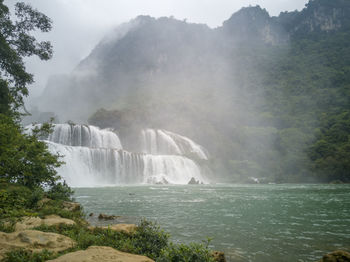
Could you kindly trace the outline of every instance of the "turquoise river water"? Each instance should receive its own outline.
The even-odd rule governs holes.
[[[211,236],[211,249],[225,251],[228,261],[272,262],[288,262],[317,261],[326,253],[339,249],[350,250],[350,185],[213,185],[159,186],[144,185],[140,186],[127,186],[96,188],[75,188],[75,199],[82,204],[86,213],[100,213],[113,214],[123,216],[115,222],[137,222],[142,218],[156,221],[163,229],[171,234],[173,241],[186,242],[199,242]]]

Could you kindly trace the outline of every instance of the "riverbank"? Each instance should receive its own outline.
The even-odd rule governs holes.
[[[107,257],[114,257],[126,262],[157,261],[209,261],[224,261],[221,253],[214,253],[208,248],[208,244],[174,244],[169,239],[169,234],[165,233],[157,224],[143,219],[137,226],[123,225],[112,225],[105,227],[93,227],[86,221],[84,212],[79,204],[61,200],[56,200],[45,198],[38,199],[31,207],[20,204],[24,199],[17,193],[17,205],[5,207],[6,203],[1,201],[0,244],[0,260],[4,262],[65,261],[82,261],[81,259],[89,260],[92,254],[99,254],[100,261],[111,261]],[[13,191],[19,192],[22,188],[2,187],[0,193],[1,200],[8,201],[6,205],[11,205],[11,200],[15,201]]]

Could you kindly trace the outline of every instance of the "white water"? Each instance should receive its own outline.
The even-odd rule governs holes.
[[[52,133],[49,135],[48,140],[57,143],[65,145],[76,146],[80,146],[96,148],[105,148],[122,149],[121,143],[117,134],[113,132],[109,129],[100,129],[94,126],[80,125],[60,124],[56,124]]]
[[[181,156],[182,152],[194,152],[202,148],[186,137],[186,144],[193,146],[186,148],[170,136],[181,136],[162,130],[158,130],[158,136],[162,138],[155,144],[151,137],[149,140],[154,144],[149,146],[153,151],[148,154],[142,153],[134,153],[122,150],[122,146],[118,136],[112,130],[83,125],[58,124],[54,126],[54,132],[45,140],[51,152],[58,153],[63,156],[64,165],[57,169],[58,173],[70,186],[77,187],[85,187],[106,186],[126,184],[166,183],[177,184],[187,184],[193,178],[206,183],[199,166],[192,160],[184,156]],[[206,157],[204,151],[199,151],[198,156],[201,154]],[[146,135],[152,135],[151,131]]]
[[[141,136],[142,152],[144,153],[153,154],[157,155],[162,154],[189,155],[194,156],[197,158],[207,160],[208,158],[208,154],[205,149],[188,138],[165,130],[155,129],[145,129],[141,131]]]

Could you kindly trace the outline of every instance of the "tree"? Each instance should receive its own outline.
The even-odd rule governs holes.
[[[21,114],[19,112],[24,105],[23,98],[28,95],[28,85],[33,82],[33,75],[26,72],[23,57],[35,55],[44,61],[52,57],[52,45],[48,42],[39,42],[29,33],[37,29],[47,33],[51,28],[51,22],[49,18],[26,4],[22,3],[15,3],[15,10],[16,20],[13,21],[7,6],[0,0],[0,115],[0,183],[13,183],[21,185],[31,189],[47,186],[53,188],[58,185],[57,181],[60,179],[55,169],[61,165],[59,161],[59,155],[51,154],[48,150],[46,143],[39,141],[39,137],[43,132],[47,133],[50,129],[50,124],[45,124],[40,128],[34,130],[32,134],[26,134],[19,123]]]
[[[31,135],[23,134],[23,131],[19,124],[16,124],[12,118],[0,113],[0,176],[2,180],[11,183],[16,183],[31,188],[39,187],[43,185],[53,187],[59,178],[55,169],[60,166],[61,162],[58,161],[58,155],[53,155],[48,151],[46,143],[42,141],[38,141],[38,137],[44,133],[42,132],[49,132],[50,124],[45,124],[40,128],[35,129]]]
[[[44,60],[50,59],[52,55],[52,47],[49,41],[38,42],[30,33],[37,29],[43,32],[47,32],[51,30],[51,21],[48,17],[34,9],[31,6],[24,3],[15,3],[15,9],[16,21],[12,21],[8,7],[0,0],[0,89],[0,113],[10,114],[16,112],[23,104],[23,97],[28,95],[28,90],[27,86],[33,82],[33,75],[26,72],[23,57],[35,55]]]

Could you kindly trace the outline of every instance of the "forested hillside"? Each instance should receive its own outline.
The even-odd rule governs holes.
[[[303,11],[285,12],[276,17],[270,17],[266,10],[258,6],[244,8],[234,14],[218,28],[212,29],[205,25],[191,24],[171,18],[155,18],[143,16],[121,26],[101,41],[86,59],[82,61],[71,75],[52,78],[40,100],[39,106],[41,111],[54,111],[60,119],[91,123],[103,127],[115,127],[126,141],[140,129],[146,127],[167,129],[190,137],[207,148],[211,154],[211,167],[216,181],[244,182],[255,176],[266,182],[327,182],[335,180],[350,181],[350,118],[349,113],[350,99],[350,2],[345,0],[311,0]],[[133,149],[132,139],[125,148]],[[68,105],[62,108],[63,101]]]

